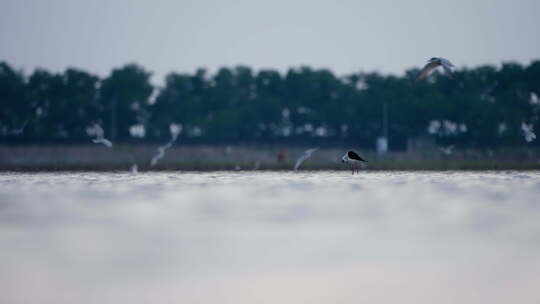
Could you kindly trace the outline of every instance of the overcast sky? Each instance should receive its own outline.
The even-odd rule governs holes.
[[[67,67],[78,67],[105,77],[112,68],[131,62],[139,63],[154,73],[154,82],[161,83],[164,75],[171,71],[194,72],[199,66],[213,70],[222,66],[246,65],[256,69],[271,68],[283,71],[290,67],[305,65],[328,68],[340,75],[361,70],[400,74],[409,68],[422,65],[430,56],[447,57],[459,67],[515,61],[526,63],[540,58],[540,0],[444,0],[369,0],[320,1],[310,0],[274,0],[270,1],[242,0],[215,1],[149,0],[0,0],[0,61],[4,60],[28,73],[38,66],[59,72]]]

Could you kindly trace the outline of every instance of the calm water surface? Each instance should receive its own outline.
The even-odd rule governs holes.
[[[282,172],[152,173],[42,173],[38,174],[0,173],[0,303],[353,303],[540,303],[540,172],[404,172],[362,173],[353,177],[344,171],[292,173]]]

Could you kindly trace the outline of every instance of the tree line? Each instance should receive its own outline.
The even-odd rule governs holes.
[[[27,75],[5,62],[0,62],[0,143],[87,143],[91,136],[88,129],[97,124],[104,129],[106,137],[113,141],[126,142],[149,142],[168,141],[171,136],[171,127],[181,130],[178,139],[186,143],[234,143],[344,144],[367,148],[374,147],[377,136],[388,135],[391,149],[403,149],[410,138],[431,138],[441,144],[468,147],[492,147],[530,145],[539,145],[532,134],[540,128],[540,61],[534,61],[527,65],[512,63],[457,70],[451,78],[436,72],[425,81],[415,81],[418,69],[410,69],[401,76],[359,72],[339,77],[329,70],[306,67],[292,68],[283,73],[273,70],[253,70],[247,67],[222,68],[213,73],[200,69],[193,73],[169,73],[162,88],[151,85],[151,72],[136,64],[129,64],[113,70],[107,77],[102,78],[82,70],[71,68],[57,74],[40,68]]]

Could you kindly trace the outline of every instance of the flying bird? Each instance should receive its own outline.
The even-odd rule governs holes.
[[[110,148],[113,146],[112,142],[109,140],[105,138],[97,138],[92,140],[92,142],[96,144],[102,144],[107,147]]]
[[[443,155],[448,156],[452,155],[453,153],[454,145],[449,145],[451,146],[443,147],[439,147],[439,150]]]
[[[454,65],[448,60],[444,58],[440,57],[432,57],[432,58],[428,60],[428,62],[422,69],[419,73],[416,80],[420,80],[425,78],[432,73],[435,69],[439,67],[439,66],[443,68],[444,72],[449,76],[451,77],[453,71]]]
[[[178,127],[178,126],[174,124],[170,126],[171,140],[166,144],[162,146],[158,147],[157,152],[151,160],[150,164],[152,168],[153,167],[157,164],[160,159],[164,157],[167,150],[173,146],[173,145],[176,141],[181,131],[181,127]]]
[[[358,174],[358,168],[357,164],[364,162],[367,162],[355,152],[351,150],[348,150],[342,158],[342,162],[345,163],[350,163],[351,165],[352,175],[356,171]]]
[[[523,122],[522,121],[521,128],[522,132],[526,142],[531,142],[536,139],[536,135],[534,132],[533,125],[531,124],[527,124]]]
[[[157,164],[160,159],[164,157],[166,152],[174,143],[176,139],[177,138],[173,138],[173,140],[172,140],[165,145],[158,147],[157,152],[151,160],[150,164],[152,168],[153,167]]]
[[[102,144],[107,147],[110,148],[113,146],[112,142],[104,137],[104,131],[102,127],[98,124],[96,123],[95,122],[93,126],[87,128],[87,133],[92,136],[96,137],[91,141],[95,144]]]
[[[25,128],[28,122],[27,119],[22,125],[20,128],[12,130],[9,132],[10,134],[18,136],[23,134]]]
[[[297,160],[294,167],[294,171],[297,171],[301,164],[307,159],[316,151],[320,148],[313,148],[305,151],[304,152]]]

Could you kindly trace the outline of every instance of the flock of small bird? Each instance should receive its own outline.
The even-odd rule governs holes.
[[[441,68],[447,76],[452,77],[453,70],[455,67],[449,60],[441,57],[432,57],[427,62],[423,68],[419,72],[415,80],[418,81],[426,78],[437,69]],[[348,150],[341,159],[342,163],[348,163],[351,167],[352,174],[359,172],[359,167],[368,162],[353,150]],[[171,129],[171,141],[162,146],[158,147],[157,152],[150,162],[150,166],[154,167],[160,159],[164,157],[166,152],[176,141],[181,129],[176,126]],[[92,142],[96,144],[101,144],[111,149],[113,145],[111,141],[104,137],[104,131],[99,124],[94,124],[87,129],[87,133],[93,137]],[[319,148],[313,148],[305,151],[296,161],[294,167],[294,171],[297,171],[304,161],[310,158]],[[532,126],[522,123],[521,127],[527,142],[533,141],[537,137],[532,130]],[[11,131],[10,134],[15,135],[22,135],[27,124],[26,120],[21,128]],[[445,155],[452,155],[453,146],[438,149]],[[135,163],[130,170],[135,173],[138,172],[138,167]],[[256,163],[255,169],[259,167],[259,163]]]
[[[435,70],[441,66],[448,76],[451,76],[454,66],[449,60],[439,57],[432,57],[428,62],[420,71],[416,79],[419,80],[426,78]],[[363,159],[359,154],[352,150],[348,150],[341,158],[342,163],[346,163],[350,164],[352,174],[359,173],[359,169],[368,160]],[[89,134],[94,135],[92,142],[96,144],[102,144],[107,147],[111,148],[113,146],[112,142],[104,137],[104,132],[101,126],[96,123],[87,130]],[[175,143],[180,131],[174,132],[171,130],[172,139],[163,146],[158,147],[157,154],[150,160],[150,166],[153,167],[157,164],[160,159],[164,157],[166,152]],[[312,156],[319,148],[313,148],[305,151],[296,161],[294,167],[294,171],[297,171],[303,162]],[[134,173],[138,173],[138,168],[135,163],[130,170]]]

